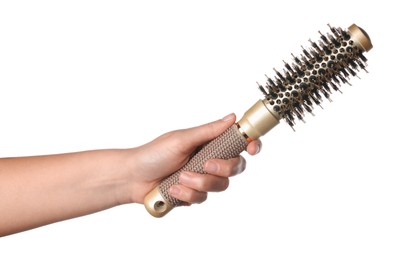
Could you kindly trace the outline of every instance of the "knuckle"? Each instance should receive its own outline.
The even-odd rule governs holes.
[[[207,127],[206,125],[207,131],[208,131],[210,136],[215,136],[217,131],[217,126],[214,122],[211,122],[207,123]]]
[[[239,157],[228,160],[228,161],[222,171],[221,174],[222,177],[231,177],[236,175],[239,174],[245,170],[246,166],[246,160],[242,157]]]
[[[198,176],[192,181],[194,181],[192,189],[193,187],[195,190],[203,192],[203,191],[207,191],[209,185],[208,184],[207,175],[201,174],[200,175],[196,175]]]
[[[184,189],[179,199],[185,202],[192,204],[196,203],[200,203],[204,202],[207,198],[207,192],[204,192],[193,189],[187,189],[189,188],[185,189]]]
[[[221,169],[221,174],[219,174],[223,177],[228,177],[232,176],[237,164],[236,161],[238,159],[230,159],[226,161],[224,161],[222,166]]]

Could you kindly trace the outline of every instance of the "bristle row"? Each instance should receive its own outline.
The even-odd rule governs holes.
[[[281,73],[274,69],[275,73],[273,79],[268,77],[265,86],[259,85],[259,89],[263,92],[272,111],[282,118],[292,127],[295,125],[295,119],[303,120],[304,114],[307,112],[312,113],[314,105],[320,105],[324,97],[330,100],[330,96],[333,91],[339,91],[340,85],[345,83],[349,84],[348,80],[350,76],[356,76],[359,70],[365,70],[366,66],[366,59],[361,50],[355,46],[348,31],[333,27],[329,25],[331,33],[324,35],[320,33],[320,40],[316,43],[310,41],[311,45],[309,49],[302,48],[303,53],[299,58],[293,55],[293,63],[284,62],[285,67]]]

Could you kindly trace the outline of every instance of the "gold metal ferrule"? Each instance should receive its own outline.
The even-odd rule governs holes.
[[[248,141],[255,140],[262,136],[272,129],[275,126],[279,123],[279,119],[268,109],[265,103],[265,100],[258,100],[249,110],[245,112],[245,113],[241,119],[237,124],[240,132]]]

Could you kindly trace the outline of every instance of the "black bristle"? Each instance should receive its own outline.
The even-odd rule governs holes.
[[[348,61],[350,66],[354,69],[356,69],[358,65],[357,64],[355,60],[351,59],[349,59],[349,61]]]
[[[275,86],[276,85],[272,80],[271,78],[268,78],[267,82],[269,83],[269,86]]]
[[[318,45],[314,42],[310,41],[310,42],[312,46],[313,47],[319,52],[321,52],[321,50]]]
[[[329,82],[329,83],[331,86],[333,90],[338,91],[339,91],[339,89],[336,84],[332,83],[334,82]]]
[[[328,26],[333,34],[337,35],[338,33],[335,28],[328,24]]]
[[[267,97],[268,96],[268,92],[267,94],[266,90],[262,85],[258,84],[258,86],[260,90],[264,95],[265,96]]]
[[[272,91],[270,91],[269,94],[272,99],[277,99],[278,97],[277,93],[276,93]]]
[[[323,59],[321,55],[319,53],[315,53],[314,57],[315,57],[316,62],[320,63],[321,61],[322,63]]]
[[[310,99],[309,95],[305,94],[303,95],[303,99],[308,106],[311,107],[313,104]]]
[[[301,65],[302,64],[300,60],[299,61],[298,57],[295,57],[293,54],[292,56],[294,57],[294,61],[295,61],[297,65]]]
[[[331,55],[332,52],[325,44],[322,48],[326,55]]]
[[[340,70],[340,71],[343,75],[344,77],[348,77],[349,75],[347,71],[343,66]]]
[[[349,75],[356,76],[356,72],[352,69],[349,67],[347,67],[347,72],[348,70]]]
[[[282,82],[283,81],[285,80],[285,79],[281,73],[279,73],[275,68],[274,70],[276,74]]]
[[[321,36],[320,37],[322,41],[326,44],[329,44],[328,40],[320,31],[319,33]]]
[[[331,93],[331,91],[327,83],[326,82],[322,84],[323,87],[326,92]]]
[[[314,68],[313,64],[309,61],[307,60],[305,56],[303,56],[302,59],[308,70],[312,70]]]
[[[366,70],[366,67],[364,63],[363,63],[359,60],[356,61],[359,66],[362,70]]]
[[[279,81],[277,85],[278,89],[282,92],[285,92],[287,90],[284,86],[282,82]]]
[[[351,36],[346,32],[347,31],[341,30],[341,33],[344,40],[346,41],[350,40]]]
[[[293,84],[295,83],[295,80],[291,74],[287,73],[286,74],[286,78],[288,82],[288,83]]]
[[[367,62],[367,58],[361,53],[363,52],[358,52],[358,55],[359,57],[364,63]]]
[[[302,48],[303,52],[304,55],[309,59],[311,59],[312,58],[309,53],[306,49]]]
[[[294,64],[294,69],[296,72],[298,77],[300,77],[300,78],[304,76],[305,74],[300,68],[299,66],[295,66]]]
[[[286,69],[290,72],[293,73],[294,73],[294,71],[288,63],[284,62],[285,64]]]
[[[311,99],[316,105],[320,105],[321,104],[321,100],[316,98],[312,93],[310,97]]]
[[[332,82],[334,82],[338,85],[340,85],[340,81],[339,80],[336,76],[337,75],[332,75],[331,79],[334,81]]]

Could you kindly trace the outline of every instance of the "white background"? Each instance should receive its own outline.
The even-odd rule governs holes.
[[[396,1],[367,1],[363,4],[356,1],[199,1],[80,1],[0,1],[0,157],[46,154],[105,148],[123,148],[141,145],[168,131],[203,124],[234,112],[240,117],[261,95],[255,82],[265,83],[264,74],[273,75],[273,67],[283,69],[282,60],[291,61],[291,52],[297,55],[301,53],[300,45],[308,46],[308,39],[319,39],[317,31],[328,32],[327,23],[346,29],[352,22],[364,28],[371,37],[374,47],[367,55],[369,72],[351,80],[352,86],[343,86],[343,94],[334,93],[332,103],[325,101],[322,109],[316,107],[315,116],[306,116],[307,124],[299,123],[294,133],[284,122],[262,138],[264,145],[261,153],[253,158],[247,155],[248,167],[244,174],[233,179],[230,188],[224,193],[212,194],[205,204],[175,210],[163,219],[155,219],[148,215],[142,205],[126,205],[91,215],[51,225],[0,239],[0,259],[231,259],[403,259],[403,226],[402,108],[401,63],[403,59],[400,46],[402,17]]]

